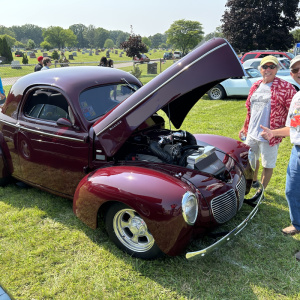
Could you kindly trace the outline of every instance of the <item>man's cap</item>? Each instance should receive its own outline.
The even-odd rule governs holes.
[[[269,55],[267,56],[266,56],[261,60],[260,65],[261,66],[267,63],[273,63],[275,65],[279,65],[279,61],[278,60],[275,56]]]
[[[292,66],[296,63],[300,61],[300,55],[298,55],[294,57],[290,62],[290,69],[292,69]]]
[[[36,59],[39,61],[43,60],[43,56],[40,56]]]

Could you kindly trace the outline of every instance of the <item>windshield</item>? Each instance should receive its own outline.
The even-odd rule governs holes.
[[[132,94],[134,93],[133,87],[136,91],[139,87],[134,84],[130,84],[130,86],[126,83],[122,84],[115,84],[100,86],[83,91],[80,95],[79,100],[80,106],[82,111],[85,118],[90,121],[94,120],[103,115],[112,109]]]
[[[259,77],[261,77],[261,74],[260,73],[257,69],[251,68],[247,69],[246,70],[246,71],[250,77],[254,78]]]
[[[292,53],[288,52],[286,52],[286,53],[291,59],[295,57],[294,56]]]

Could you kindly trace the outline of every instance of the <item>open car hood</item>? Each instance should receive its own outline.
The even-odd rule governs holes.
[[[94,130],[100,141],[107,156],[113,156],[137,127],[140,125],[158,110],[162,109],[169,117],[174,126],[178,129],[181,125],[188,113],[198,100],[211,88],[218,83],[228,78],[245,76],[244,70],[236,54],[229,43],[225,39],[219,38],[215,38],[203,44],[175,63],[144,86],[138,90],[115,108],[100,119],[93,126]]]

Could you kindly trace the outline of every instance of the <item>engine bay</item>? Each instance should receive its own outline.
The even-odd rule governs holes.
[[[143,161],[155,163],[163,163],[181,166],[191,169],[197,170],[211,174],[215,176],[223,176],[225,169],[225,165],[219,158],[217,155],[217,150],[214,146],[208,145],[203,146],[197,144],[196,138],[189,132],[181,130],[177,131],[173,131],[165,129],[155,129],[151,129],[141,131],[130,138],[124,146],[128,149],[122,153],[128,153],[125,158],[126,161]]]

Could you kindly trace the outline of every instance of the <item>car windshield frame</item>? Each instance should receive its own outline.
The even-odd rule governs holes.
[[[98,118],[106,114],[106,113],[114,108],[135,92],[139,88],[136,84],[120,83],[116,83],[114,84],[110,84],[93,87],[85,90],[80,93],[79,98],[79,104],[83,115],[86,120],[90,121],[94,121]]]

